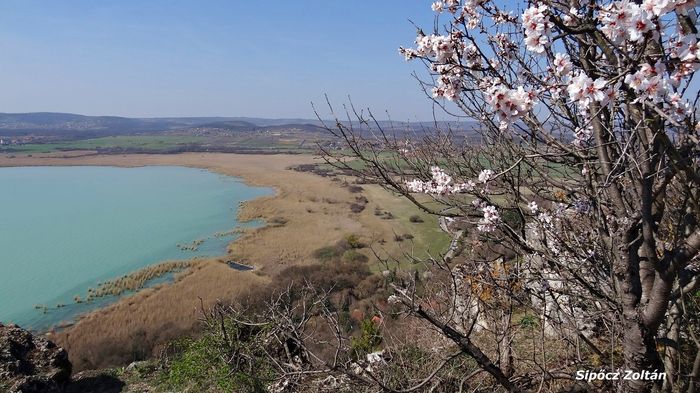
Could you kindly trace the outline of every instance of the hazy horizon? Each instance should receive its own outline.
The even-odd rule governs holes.
[[[4,56],[0,64],[0,82],[4,87],[0,97],[0,112],[11,113],[45,112],[84,114],[89,116],[156,117],[208,117],[315,118],[311,101],[325,118],[330,114],[323,96],[327,93],[337,113],[351,99],[357,107],[371,109],[378,117],[401,121],[428,121],[433,118],[433,109],[411,73],[423,69],[418,63],[406,63],[397,48],[411,45],[415,30],[409,19],[422,26],[432,26],[433,21],[423,3],[407,4],[398,0],[381,3],[357,2],[350,3],[309,1],[302,4],[279,1],[268,2],[264,8],[252,3],[177,1],[122,2],[96,3],[82,0],[69,3],[49,3],[37,1],[11,1],[0,3],[0,48]]]
[[[44,114],[71,115],[91,117],[114,117],[132,119],[157,120],[158,119],[214,119],[218,118],[222,119],[281,120],[318,122],[320,120],[315,117],[268,117],[248,116],[244,114],[240,115],[206,115],[184,116],[175,115],[171,116],[125,116],[106,113],[100,114],[89,114],[73,112],[34,111],[24,112],[6,112],[0,111],[0,115],[23,115]],[[436,121],[440,123],[468,123],[473,121],[473,119],[442,118],[437,120],[431,119],[420,119],[406,120],[382,117],[383,113],[373,113],[378,121],[382,122],[389,121],[394,122],[427,123],[431,123]],[[332,118],[327,116],[320,119],[323,122],[336,121]],[[338,116],[342,122],[347,116]]]

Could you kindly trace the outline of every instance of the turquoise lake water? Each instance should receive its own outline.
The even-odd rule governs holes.
[[[272,189],[247,186],[238,179],[192,168],[151,166],[138,168],[92,167],[34,167],[0,168],[0,322],[13,322],[29,328],[39,330],[74,319],[76,315],[115,300],[106,297],[91,304],[75,304],[72,299],[77,295],[85,298],[89,287],[96,288],[98,282],[118,277],[145,266],[166,260],[222,255],[233,236],[217,237],[213,234],[243,226],[260,225],[256,222],[238,223],[236,217],[239,203],[272,193]],[[198,239],[205,239],[196,252],[181,250],[177,244],[189,244]],[[34,305],[45,305],[51,307],[45,314]],[[54,308],[59,303],[69,305],[63,308]]]

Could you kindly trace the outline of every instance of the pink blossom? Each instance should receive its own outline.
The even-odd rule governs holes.
[[[665,0],[644,0],[641,6],[641,8],[647,12],[656,16],[660,16],[665,14],[673,10],[675,1]]]
[[[600,102],[604,105],[609,101],[610,93],[606,88],[608,81],[602,78],[598,78],[594,81],[583,72],[579,72],[576,76],[572,78],[567,90],[570,100],[577,103],[581,109],[587,109],[591,102],[594,101]]]
[[[626,75],[624,82],[639,95],[636,101],[648,99],[656,103],[663,102],[671,90],[671,86],[672,82],[666,77],[666,68],[663,63],[658,62],[653,66],[647,63],[643,64],[637,72]]]
[[[433,64],[432,69],[440,75],[437,79],[437,84],[433,89],[433,98],[446,98],[453,101],[458,99],[459,95],[462,91],[463,75],[464,70],[460,66],[449,64]]]
[[[700,45],[694,36],[681,34],[676,38],[669,41],[669,49],[670,57],[674,59],[679,59],[680,63],[676,64],[675,69],[671,77],[670,83],[674,86],[679,86],[682,79],[692,74],[700,68]]]
[[[577,128],[574,132],[574,138],[573,145],[579,149],[585,147],[585,146],[591,138],[593,133],[593,129],[590,125],[583,128]]]
[[[501,125],[507,127],[515,122],[533,108],[535,100],[535,96],[533,92],[527,91],[521,86],[515,89],[509,89],[504,84],[496,83],[486,89],[486,102],[490,104],[494,111],[497,118],[501,123]]]
[[[556,53],[553,63],[554,71],[557,76],[564,77],[569,75],[572,69],[572,64],[570,58],[568,54]]]
[[[476,185],[472,180],[468,180],[467,182],[462,183],[458,183],[453,186],[452,193],[456,193],[467,192],[473,191]]]
[[[693,108],[691,104],[687,100],[683,100],[679,93],[673,93],[668,96],[670,106],[670,110],[668,112],[669,116],[676,122],[680,122],[684,120],[693,113]]]
[[[569,14],[567,14],[563,15],[562,19],[564,23],[568,26],[573,26],[576,19],[580,19],[582,16],[578,11],[577,9],[572,7],[569,12]]]
[[[549,18],[546,14],[549,8],[545,5],[541,5],[539,6],[532,6],[525,10],[522,15],[523,28],[525,29],[525,42],[528,50],[538,53],[543,53],[546,46],[550,44],[549,35],[551,26],[550,23]]]
[[[500,33],[489,37],[489,40],[493,42],[499,47],[497,52],[498,56],[506,59],[512,59],[517,52],[519,46],[509,38],[507,34]]]
[[[468,44],[470,45],[466,45],[462,52],[462,56],[465,62],[467,67],[472,68],[477,68],[481,66],[482,62],[482,58],[481,54],[476,46],[472,44]]]
[[[512,14],[512,12],[508,11],[510,12],[497,11],[497,12],[492,18],[494,23],[497,24],[501,24],[509,22],[513,22],[517,20]]]
[[[622,0],[620,1],[615,1],[603,7],[598,17],[602,24],[601,29],[606,36],[612,41],[619,44],[626,40],[637,42],[644,38],[645,34],[654,29],[656,25],[652,18],[654,14],[648,10],[653,9],[653,5],[649,5],[645,7],[641,7],[637,4],[628,0]]]
[[[472,29],[476,28],[480,22],[480,15],[478,11],[478,7],[483,3],[487,1],[483,0],[465,0],[462,9],[462,17],[466,22],[467,28]]]
[[[453,101],[458,99],[463,87],[464,70],[460,64],[460,57],[464,58],[468,66],[474,67],[481,64],[480,54],[473,45],[465,45],[460,34],[455,33],[448,35],[425,35],[420,33],[415,40],[416,45],[415,49],[400,48],[399,50],[406,60],[411,60],[417,58],[428,58],[432,60],[431,69],[438,74],[436,86],[432,90],[433,98],[445,98]]]

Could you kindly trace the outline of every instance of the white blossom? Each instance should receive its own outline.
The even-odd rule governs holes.
[[[416,179],[406,182],[405,184],[409,192],[422,193],[441,195],[458,193],[467,191],[471,191],[474,187],[473,181],[468,181],[464,183],[455,183],[452,178],[452,177],[447,174],[438,166],[433,166],[431,169],[432,180],[428,181],[423,181]]]
[[[519,86],[515,89],[509,89],[504,85],[499,83],[495,83],[486,88],[486,100],[493,109],[498,120],[507,127],[515,122],[533,108],[535,100],[535,94],[530,91],[526,91],[523,86]]]
[[[548,228],[552,226],[552,221],[553,219],[551,215],[547,212],[541,212],[537,217],[537,221],[544,226]]]
[[[476,46],[472,44],[467,44],[462,52],[462,56],[467,67],[472,68],[479,68],[482,64],[482,58],[481,54]]]
[[[574,131],[574,138],[573,145],[578,148],[584,148],[591,138],[593,134],[593,129],[591,125],[586,126],[588,127],[578,128]]]
[[[693,108],[689,101],[683,99],[679,93],[673,93],[668,96],[668,99],[670,106],[668,113],[672,120],[679,122],[684,120],[693,113]]]
[[[641,7],[646,12],[655,16],[660,16],[665,14],[673,10],[676,3],[684,3],[684,1],[679,2],[672,0],[644,0]]]
[[[555,74],[560,77],[565,77],[569,75],[572,69],[572,64],[570,58],[568,54],[556,53],[555,58],[553,63],[554,69]]]
[[[528,205],[528,207],[531,213],[533,214],[537,213],[539,208],[537,203],[535,201],[531,201]]]
[[[663,63],[658,62],[653,66],[647,63],[642,64],[639,70],[634,73],[625,76],[624,82],[638,94],[636,101],[639,101],[647,99],[657,103],[663,102],[672,90],[670,81],[666,76],[666,68]]]
[[[607,80],[602,78],[598,78],[594,81],[583,72],[579,71],[579,73],[571,79],[570,83],[567,87],[568,96],[571,101],[576,103],[582,109],[586,110],[593,101],[601,102],[604,105],[610,101],[610,97],[614,95],[610,86],[606,90]]]
[[[481,209],[483,213],[483,218],[479,220],[477,227],[478,230],[482,232],[491,232],[495,231],[496,227],[501,221],[500,216],[495,206],[487,205]]]
[[[551,29],[549,18],[546,14],[549,8],[545,5],[538,6],[532,6],[525,10],[522,15],[523,27],[525,30],[525,42],[527,49],[536,53],[543,53],[546,46],[550,44],[549,35]]]
[[[565,25],[570,26],[574,25],[576,19],[580,19],[582,16],[576,8],[572,7],[569,11],[569,14],[567,14],[563,15],[562,19]]]
[[[395,295],[391,295],[387,298],[387,302],[391,305],[395,305],[400,303],[401,302],[399,297]]]
[[[651,19],[656,15],[648,10],[654,5],[641,6],[629,0],[622,0],[620,1],[615,1],[603,7],[599,15],[599,19],[602,24],[601,31],[613,42],[619,44],[626,40],[637,42],[643,39],[646,33],[652,30],[656,27],[655,22]],[[652,3],[648,0],[647,3]]]
[[[494,175],[493,171],[489,169],[485,169],[480,172],[480,173],[478,177],[479,182],[484,183],[488,182]]]

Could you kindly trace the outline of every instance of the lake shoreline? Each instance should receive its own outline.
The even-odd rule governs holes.
[[[0,166],[64,166],[89,165],[131,167],[161,165],[194,167],[242,179],[248,185],[273,188],[275,193],[243,202],[238,211],[238,220],[242,222],[261,218],[267,225],[246,231],[229,244],[224,257],[199,259],[189,270],[178,274],[173,283],[143,289],[108,306],[86,314],[75,324],[50,335],[51,339],[67,350],[76,370],[98,369],[158,355],[166,343],[197,331],[203,306],[205,310],[217,303],[229,303],[245,297],[258,286],[268,285],[288,268],[320,263],[313,255],[318,249],[332,245],[352,234],[357,235],[364,243],[378,245],[377,251],[384,255],[402,255],[403,247],[413,247],[394,240],[396,233],[416,232],[417,226],[424,226],[424,230],[441,232],[435,223],[429,221],[419,224],[408,221],[412,214],[421,214],[411,203],[389,193],[375,185],[362,185],[359,192],[344,182],[354,180],[343,175],[324,177],[308,172],[290,170],[291,167],[322,162],[319,158],[308,155],[248,155],[217,153],[191,153],[160,155],[91,155],[62,153],[11,157],[0,154]],[[229,261],[255,268],[249,271],[239,271],[228,265]],[[364,210],[357,212],[352,209],[364,196],[368,197]],[[394,213],[391,220],[375,213],[387,209]],[[141,353],[142,348],[147,348],[148,353]]]
[[[86,192],[79,184],[83,178],[103,189],[100,184],[113,182],[122,185],[109,193],[116,196],[115,205],[122,206],[120,201],[133,200],[123,193],[126,179],[143,179],[133,182],[136,187],[143,180],[155,186],[139,188],[146,195],[154,195],[151,190],[172,189],[169,184],[179,184],[173,190],[183,191],[171,196],[164,194],[156,198],[179,201],[165,204],[188,202],[177,197],[189,190],[200,197],[194,198],[199,206],[189,206],[185,212],[176,212],[171,208],[160,209],[164,202],[144,199],[145,206],[151,206],[148,211],[167,213],[156,221],[172,224],[157,228],[152,234],[141,231],[134,224],[140,218],[122,214],[125,219],[116,220],[116,227],[134,234],[125,245],[131,250],[147,250],[143,252],[125,250],[123,255],[111,247],[94,246],[70,240],[69,244],[88,250],[88,258],[103,256],[101,265],[90,264],[87,275],[77,275],[77,270],[84,271],[74,263],[82,254],[64,255],[63,251],[38,254],[16,250],[18,261],[41,270],[52,272],[48,277],[59,277],[65,273],[70,275],[54,284],[36,286],[37,290],[29,290],[22,284],[9,293],[29,300],[13,302],[9,310],[16,314],[5,321],[18,323],[36,333],[44,334],[78,322],[87,314],[102,309],[145,288],[171,283],[176,273],[188,270],[201,258],[222,258],[233,243],[248,228],[264,225],[262,220],[240,220],[241,203],[263,196],[273,196],[279,191],[271,187],[251,187],[243,178],[191,166],[153,165],[90,165],[77,164],[58,165],[36,162],[37,165],[10,166],[3,163],[11,185],[14,177],[19,189],[23,189],[23,178],[34,179],[37,173],[48,173],[48,179],[29,180],[33,183],[69,185],[54,188],[59,199],[73,193],[81,196]],[[41,221],[37,233],[50,234],[41,228],[63,228],[52,224],[66,218],[59,214],[56,221]],[[98,218],[86,223],[104,228],[113,227],[101,214],[89,214]],[[61,207],[71,211],[85,207],[91,212],[93,197],[77,206],[67,203]],[[44,268],[30,261],[49,260],[55,255],[60,261]],[[25,237],[36,232],[18,222],[14,225]],[[222,198],[207,200],[210,190],[223,190]],[[187,185],[192,178],[203,188],[199,190]],[[70,239],[91,238],[75,234],[80,227],[75,227]],[[178,250],[167,251],[171,240]],[[100,180],[90,181],[94,173],[99,173]],[[13,192],[5,203],[12,205]],[[77,269],[76,274],[70,273],[68,269]],[[208,244],[199,247],[206,239]],[[102,229],[93,232],[102,233]]]
[[[273,189],[273,194],[242,202],[237,213],[239,222],[261,219],[268,223],[275,218],[284,217],[302,228],[315,227],[318,222],[326,222],[313,236],[307,237],[287,225],[277,226],[266,225],[246,231],[228,244],[226,252],[220,257],[200,259],[184,272],[178,273],[174,282],[141,289],[137,293],[128,295],[107,306],[82,314],[74,323],[58,332],[50,332],[49,336],[72,354],[86,352],[85,347],[100,346],[106,340],[118,343],[131,341],[134,335],[151,335],[155,331],[165,331],[152,341],[167,341],[194,330],[200,310],[200,297],[205,308],[219,301],[235,298],[244,294],[257,285],[265,285],[281,270],[288,266],[314,262],[308,258],[312,251],[359,228],[356,223],[347,221],[346,209],[342,204],[330,205],[322,211],[311,214],[305,206],[310,203],[316,205],[316,195],[323,194],[334,200],[352,200],[350,193],[327,180],[312,174],[288,170],[289,167],[316,162],[315,157],[302,155],[242,155],[218,153],[185,153],[177,155],[93,155],[77,154],[66,157],[66,152],[59,155],[8,156],[0,154],[0,166],[105,166],[128,167],[159,166],[180,166],[204,169],[218,174],[239,178],[247,185],[267,187]],[[228,260],[255,268],[251,271],[241,271],[230,267]],[[76,365],[78,369],[93,368],[103,365],[89,360]]]
[[[236,214],[236,219],[238,224],[251,222],[261,217],[255,217],[256,213],[244,212],[248,202],[261,198],[275,198],[279,196],[280,190],[279,185],[257,181],[251,176],[244,177],[226,170],[217,170],[208,165],[192,164],[185,162],[176,164],[133,161],[129,162],[118,162],[110,163],[75,161],[87,158],[106,157],[110,156],[96,153],[90,153],[77,155],[67,158],[63,157],[43,156],[38,157],[34,155],[18,159],[14,154],[0,155],[0,167],[71,167],[92,166],[122,168],[139,168],[153,166],[176,166],[203,170],[215,174],[229,177],[248,186],[268,188],[272,193],[243,201],[239,204]],[[225,263],[233,270],[242,271],[249,271],[254,270],[256,266],[239,263],[228,259],[227,251],[231,249],[234,243],[248,230],[253,230],[267,225],[263,220],[262,225],[248,228],[241,228],[240,225],[230,228],[226,233],[232,235],[236,232],[235,238],[229,241],[221,254],[207,257],[200,256],[178,259],[169,259],[157,261],[129,272],[124,276],[130,276],[164,264],[175,263],[188,265],[176,271],[168,271],[150,278],[137,288],[123,288],[113,301],[82,312],[70,320],[58,321],[50,325],[32,330],[39,334],[53,333],[75,325],[90,314],[97,313],[145,289],[173,284],[175,279],[156,285],[149,285],[148,282],[159,278],[166,274],[182,273],[186,275],[200,259],[210,260],[215,259],[226,259]],[[106,281],[107,285],[120,278],[115,277]],[[85,299],[74,304],[85,303]]]

